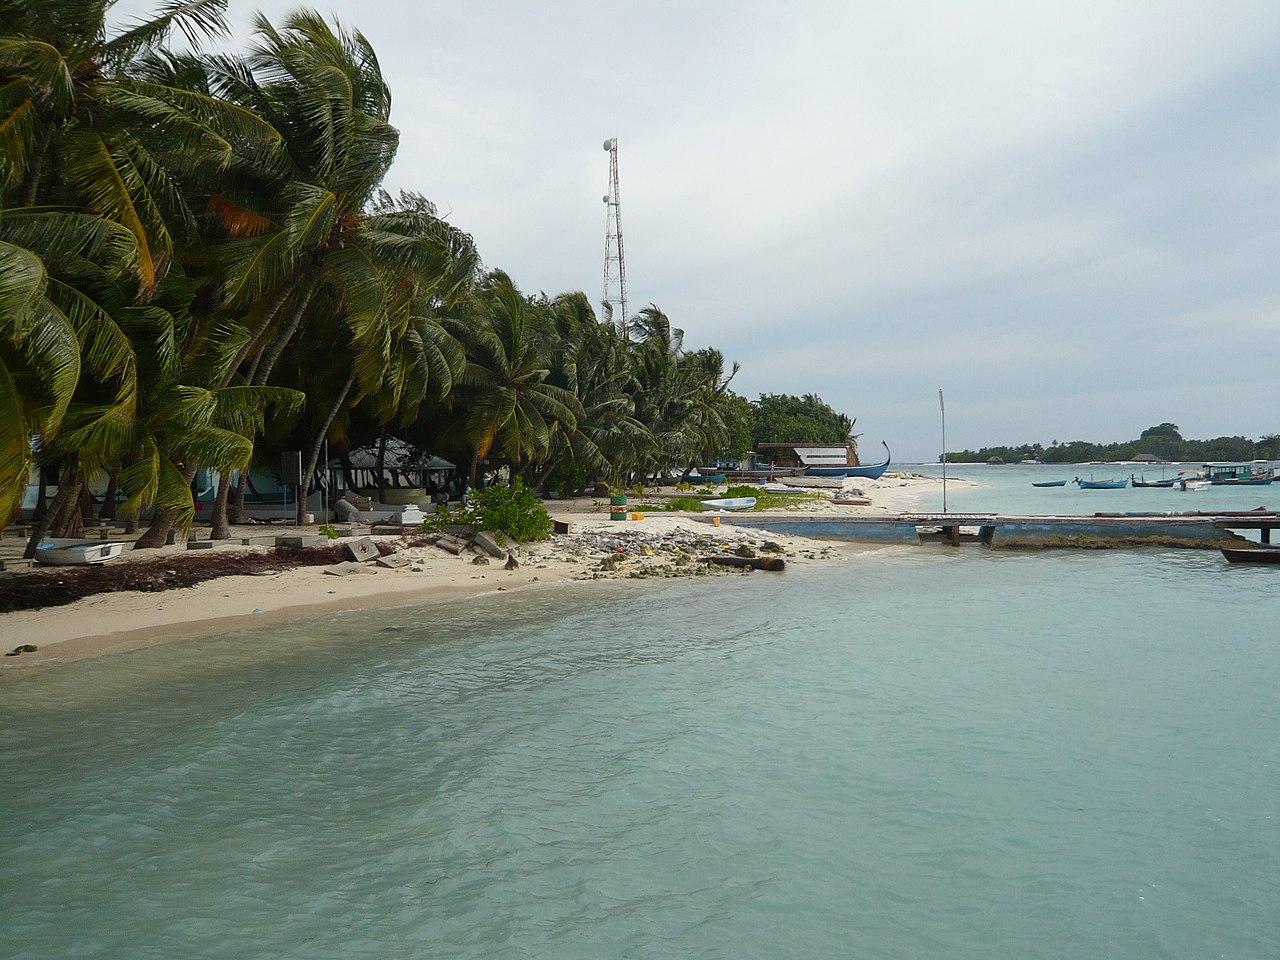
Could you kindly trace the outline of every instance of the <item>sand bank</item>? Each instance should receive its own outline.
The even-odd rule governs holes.
[[[557,505],[554,515],[573,523],[574,533],[517,549],[519,567],[508,571],[501,562],[466,552],[456,557],[431,545],[403,550],[412,563],[396,570],[367,565],[358,573],[338,578],[313,565],[259,575],[222,577],[189,587],[156,593],[120,592],[99,594],[65,605],[0,615],[0,648],[6,652],[19,644],[36,644],[37,651],[0,659],[0,679],[62,663],[194,636],[205,636],[268,622],[317,616],[336,610],[453,601],[533,587],[550,588],[571,580],[602,580],[632,577],[707,575],[707,568],[696,561],[699,554],[775,542],[793,565],[816,562],[831,554],[831,545],[726,526],[717,528],[690,518],[654,515],[639,523],[613,523],[585,501]],[[218,551],[254,549],[227,545]],[[174,564],[180,564],[185,554],[172,554]],[[44,575],[58,576],[56,568]]]

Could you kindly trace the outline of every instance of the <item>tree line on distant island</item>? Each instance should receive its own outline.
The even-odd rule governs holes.
[[[200,52],[204,40],[226,35],[225,0],[171,0],[154,17],[113,33],[105,23],[111,0],[0,0],[0,526],[19,510],[34,460],[40,491],[34,535],[79,536],[90,482],[107,482],[103,513],[114,518],[118,497],[129,529],[147,509],[154,517],[138,545],[155,546],[193,520],[192,480],[201,467],[221,475],[212,516],[215,539],[243,516],[247,468],[276,469],[280,451],[304,451],[302,509],[327,441],[336,455],[398,435],[418,450],[452,457],[472,484],[500,468],[534,486],[571,492],[594,480],[615,483],[743,453],[759,438],[844,442],[854,423],[813,396],[744,398],[729,389],[738,368],[714,348],[690,349],[666,313],[651,304],[625,325],[631,336],[597,317],[586,293],[527,294],[503,271],[485,267],[471,238],[417,192],[380,189],[396,154],[400,133],[389,121],[392,96],[366,37],[302,9],[276,24],[259,15],[248,50],[224,55]],[[177,30],[191,50],[178,52],[166,43]]]
[[[1273,460],[1280,459],[1280,435],[1274,434],[1255,440],[1240,436],[1226,436],[1200,440],[1183,438],[1177,424],[1166,422],[1144,429],[1137,440],[1106,444],[1075,441],[1063,443],[1055,440],[1048,446],[1037,443],[1014,446],[994,446],[974,450],[948,451],[946,461],[956,463],[984,463],[994,459],[1007,463],[1036,460],[1046,463],[1080,463],[1100,461],[1122,461],[1147,456],[1173,462],[1195,462]]]

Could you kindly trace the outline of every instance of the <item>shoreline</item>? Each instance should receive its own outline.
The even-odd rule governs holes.
[[[300,566],[263,574],[225,576],[157,592],[126,591],[98,593],[71,603],[0,614],[1,654],[20,644],[35,644],[38,650],[11,657],[0,656],[0,684],[70,662],[267,624],[308,619],[342,611],[455,602],[569,583],[637,577],[741,576],[740,571],[712,570],[692,560],[693,542],[713,551],[777,541],[793,571],[845,550],[838,542],[776,534],[764,529],[713,526],[691,514],[650,513],[641,522],[610,522],[594,500],[584,499],[546,502],[552,517],[571,523],[574,533],[518,548],[519,567],[513,571],[468,552],[456,557],[432,546],[403,549],[412,564],[395,570],[364,567],[357,576],[327,576],[325,566]],[[905,509],[935,486],[932,478],[889,477],[861,485],[873,503],[853,508],[814,500],[786,510],[761,512],[758,516],[790,517],[839,513],[864,515]],[[146,558],[168,557],[178,567],[188,553],[151,551]],[[215,548],[220,552],[262,550],[228,544]],[[612,551],[620,549],[624,559],[615,564]],[[57,576],[55,567],[44,576]]]
[[[620,523],[583,509],[583,504],[548,504],[555,518],[572,522],[574,533],[518,548],[519,567],[513,571],[468,552],[456,557],[430,545],[401,550],[413,563],[395,570],[366,566],[357,575],[328,576],[326,566],[299,566],[268,574],[226,576],[157,592],[123,591],[100,593],[66,604],[0,614],[4,653],[20,644],[34,643],[38,650],[0,659],[0,684],[75,661],[274,623],[302,620],[338,612],[457,602],[570,584],[638,578],[742,576],[742,571],[703,564],[694,555],[768,545],[783,552],[791,572],[848,552],[842,544],[729,525],[717,527],[688,515],[650,514],[644,521]],[[173,564],[180,565],[186,553],[172,553]],[[218,550],[254,550],[228,545]],[[797,511],[778,513],[780,519]]]

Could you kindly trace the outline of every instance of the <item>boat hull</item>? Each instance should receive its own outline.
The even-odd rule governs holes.
[[[1136,480],[1132,481],[1131,485],[1136,488],[1173,488],[1175,481],[1172,479],[1159,481],[1144,481]]]
[[[870,466],[811,467],[806,469],[806,475],[817,477],[835,477],[839,478],[854,477],[873,479],[878,479],[887,471],[889,463]]]
[[[1033,482],[1031,486],[1042,488],[1063,487],[1069,482],[1066,480],[1055,480],[1051,481],[1045,481]]]
[[[46,565],[85,565],[103,563],[122,554],[125,544],[117,542],[97,541],[53,541],[45,540],[37,546],[35,558],[38,563]]]
[[[706,500],[702,501],[703,507],[715,510],[738,511],[749,510],[755,507],[758,498],[752,497],[740,497],[738,498],[727,498]]]
[[[1080,490],[1103,490],[1123,489],[1128,486],[1129,481],[1127,479],[1118,481],[1091,481],[1077,480]]]
[[[1253,548],[1222,548],[1223,556],[1231,563],[1257,563],[1280,564],[1280,547],[1255,547]]]
[[[1253,486],[1270,485],[1274,478],[1269,477],[1241,479],[1221,479],[1223,480],[1209,479],[1210,485],[1235,486]]]

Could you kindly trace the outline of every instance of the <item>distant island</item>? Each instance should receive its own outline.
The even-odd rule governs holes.
[[[1271,460],[1280,459],[1280,434],[1271,434],[1256,440],[1241,436],[1223,436],[1210,439],[1184,439],[1177,424],[1166,422],[1145,429],[1136,440],[1105,444],[1077,440],[1064,443],[1054,440],[1047,446],[1037,443],[1014,446],[994,446],[973,450],[951,451],[946,454],[947,463],[982,463],[996,461],[1015,463],[1026,460],[1036,460],[1046,463],[1078,463],[1098,461],[1150,460],[1179,462],[1248,461],[1256,459]]]

